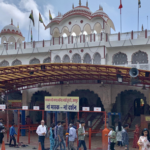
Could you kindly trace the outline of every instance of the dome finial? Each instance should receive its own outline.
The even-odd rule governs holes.
[[[100,4],[99,6],[99,10],[103,10],[103,8]]]
[[[74,9],[74,4],[72,4],[72,9]]]
[[[86,5],[87,8],[88,6],[88,0],[87,0]]]
[[[19,24],[18,22],[17,27],[19,30]]]
[[[11,25],[13,25],[13,19],[11,19]]]
[[[144,31],[144,27],[142,23],[142,31]]]
[[[81,0],[79,0],[79,6],[81,6]]]

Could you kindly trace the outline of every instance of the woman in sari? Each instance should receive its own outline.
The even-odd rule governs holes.
[[[149,133],[148,129],[145,128],[142,132],[142,134],[139,139],[138,142],[139,148],[140,146],[139,150],[150,150],[150,142]]]
[[[50,136],[49,135],[50,143],[50,150],[53,150],[54,148],[55,141],[54,138],[54,129],[55,125],[53,123],[50,128],[50,132],[49,130]]]
[[[135,125],[134,137],[133,144],[133,148],[138,148],[139,147],[137,143],[139,138],[139,126],[137,125]]]

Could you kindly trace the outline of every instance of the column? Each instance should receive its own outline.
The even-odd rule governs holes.
[[[23,90],[22,95],[22,106],[28,106],[29,108],[28,103],[28,95],[27,90]],[[26,111],[25,115],[28,116],[29,115],[29,111]]]
[[[18,123],[18,111],[16,110],[13,111],[14,115],[14,121],[15,125],[19,124]],[[15,131],[17,132],[17,130],[18,132],[17,127],[15,127]]]
[[[106,64],[106,60],[107,59],[103,58],[101,60],[101,65],[105,65]]]
[[[50,112],[50,111],[45,112],[47,113],[46,118],[47,122],[46,120],[47,124],[47,127],[50,127],[51,123]]]
[[[25,125],[25,112],[26,111],[22,110],[21,115],[21,124],[24,125]],[[26,130],[25,129],[21,129],[21,135],[24,136],[25,136]]]

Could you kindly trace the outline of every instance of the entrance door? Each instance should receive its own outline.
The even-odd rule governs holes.
[[[135,98],[134,105],[134,116],[140,116],[141,113],[140,108],[140,98],[136,99]]]
[[[135,99],[134,104],[134,115],[137,116],[141,116],[139,115],[144,114],[144,100],[139,98],[137,99]]]

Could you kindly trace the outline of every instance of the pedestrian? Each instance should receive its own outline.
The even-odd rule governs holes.
[[[129,129],[129,125],[127,124],[126,124],[122,127],[124,128],[122,132],[122,143],[126,150],[129,150],[129,137],[127,131]]]
[[[54,149],[55,141],[54,131],[55,125],[53,124],[51,124],[50,131],[49,130],[50,136],[49,135],[50,143],[50,150],[53,150]]]
[[[77,137],[76,130],[73,126],[73,124],[70,124],[69,127],[70,127],[69,132],[69,149],[67,150],[73,150],[71,149],[76,150],[74,146],[74,143]]]
[[[15,124],[14,123],[10,124],[12,125],[10,128],[10,134],[9,132],[10,136],[10,141],[9,146],[11,147],[12,146],[11,143],[13,139],[14,145],[16,148],[16,142],[15,135],[17,135],[17,134],[14,127]]]
[[[61,124],[61,122],[59,121],[57,121],[57,124],[54,129],[54,134],[55,138],[54,149],[59,142],[58,135],[57,137],[58,128]]]
[[[41,120],[41,125],[39,125],[36,131],[36,133],[37,133],[39,137],[39,141],[41,144],[42,150],[45,150],[44,145],[45,138],[46,132],[46,126],[43,124],[45,124],[44,120]]]
[[[108,132],[108,150],[110,150],[110,138],[109,137],[110,137],[112,133],[111,129],[109,133]]]
[[[150,150],[150,142],[149,131],[146,127],[144,130],[143,128],[142,134],[139,139],[138,142],[138,144],[140,148],[140,150]]]
[[[121,147],[123,146],[122,143],[122,134],[123,128],[120,121],[118,122],[118,126],[116,126],[116,130],[117,136],[116,135],[117,145]]]
[[[112,131],[110,137],[109,135],[110,141],[110,150],[114,150],[114,149],[116,142],[116,133],[113,126],[110,126],[110,131]]]
[[[0,118],[0,144],[2,144],[4,136],[5,130],[5,128],[3,124],[3,119]]]
[[[59,140],[57,144],[54,148],[54,150],[58,150],[57,149],[60,145],[60,150],[62,150],[62,144],[64,148],[63,150],[66,150],[66,146],[64,138],[64,130],[65,122],[63,121],[61,121],[61,125],[58,126],[57,137],[58,135],[58,140]]]
[[[78,136],[79,144],[77,150],[79,150],[79,148],[81,148],[82,145],[84,148],[84,150],[87,150],[85,140],[85,136],[86,134],[84,129],[85,123],[83,122],[81,122],[81,127],[78,128]]]
[[[78,121],[76,122],[79,129],[81,126],[80,120],[76,120]]]
[[[133,148],[138,148],[139,147],[137,141],[138,143],[139,136],[139,132],[140,130],[138,125],[139,124],[135,125],[134,135],[133,144]]]

